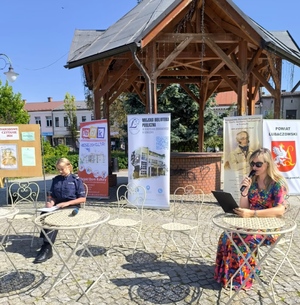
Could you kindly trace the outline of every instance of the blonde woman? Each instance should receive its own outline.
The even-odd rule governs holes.
[[[245,177],[240,185],[246,188],[242,191],[240,201],[240,207],[234,210],[236,214],[242,217],[277,217],[282,215],[285,211],[285,199],[288,191],[288,187],[284,178],[278,170],[276,165],[272,158],[270,150],[266,148],[256,150],[252,153],[249,159],[251,168],[255,171],[255,175],[251,178]],[[217,251],[215,273],[214,277],[221,285],[226,286],[231,277],[235,273],[243,262],[239,255],[227,236],[223,233],[220,237]],[[244,289],[251,289],[253,282],[253,276],[249,276],[250,270],[246,264],[237,274],[233,280],[233,284],[236,289],[240,287],[244,280],[247,279]],[[248,235],[243,238],[251,250],[254,250],[263,239],[263,235]],[[250,265],[254,268],[256,263],[252,256],[250,256],[245,246],[237,235],[233,236],[236,243],[247,259]],[[271,244],[276,241],[277,236],[268,235],[263,244]]]
[[[56,206],[59,208],[64,208],[72,206],[80,208],[80,204],[85,201],[85,191],[82,180],[78,176],[73,174],[73,166],[67,158],[60,158],[56,163],[56,168],[60,174],[53,178],[52,183],[50,190],[51,199],[46,203],[46,207],[51,207]],[[40,238],[43,238],[43,244],[34,261],[34,263],[42,263],[46,261],[53,256],[52,248],[47,239],[42,233]],[[45,230],[49,239],[54,243],[57,235],[57,231]]]

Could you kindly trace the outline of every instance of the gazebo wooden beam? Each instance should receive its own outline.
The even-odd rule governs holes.
[[[232,34],[226,33],[215,33],[217,34],[211,33],[164,33],[159,36],[156,40],[157,43],[165,43],[174,44],[179,43],[183,41],[188,37],[192,38],[191,39],[190,43],[198,43],[202,44],[205,39],[210,39],[219,44],[223,43],[227,43],[229,44],[234,43],[238,43],[241,39]]]
[[[269,83],[259,72],[255,67],[252,71],[253,75],[257,78],[270,93],[271,95],[275,95],[275,91],[274,89]]]
[[[113,74],[109,75],[109,79],[110,78],[104,86],[100,90],[100,96],[103,97],[112,87],[125,72],[129,69],[132,64],[133,66],[133,62],[132,60],[128,60],[119,70],[114,72]]]
[[[96,71],[92,74],[96,76],[96,78],[94,81],[93,86],[93,90],[99,90],[100,85],[102,82],[105,76],[107,70],[108,70],[110,63],[111,65],[112,59],[108,59],[100,62],[97,62],[93,65],[97,66],[97,73]]]
[[[192,1],[193,0],[182,0],[180,4],[170,13],[166,16],[162,22],[155,26],[156,27],[141,40],[141,48],[143,48],[145,47],[151,42],[161,33],[166,26],[172,22],[175,17],[189,5]]]
[[[210,39],[205,39],[205,43],[219,56],[221,60],[225,62],[225,63],[236,75],[238,77],[241,79],[243,78],[243,74],[239,67],[233,63],[227,55],[215,42]]]
[[[166,58],[159,66],[156,70],[151,76],[152,79],[156,79],[170,64],[185,47],[191,42],[192,38],[188,36],[185,40],[184,40],[177,46],[175,48]]]

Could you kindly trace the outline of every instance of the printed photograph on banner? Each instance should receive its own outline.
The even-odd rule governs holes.
[[[15,145],[2,145],[4,146],[0,147],[1,153],[1,159],[0,168],[5,169],[14,169],[18,168],[17,161],[17,146]]]
[[[148,147],[140,147],[132,152],[130,158],[133,168],[133,179],[136,179],[146,177],[157,177],[166,175],[167,171],[166,158],[165,154],[160,154],[154,151],[150,151]]]
[[[256,116],[228,117],[224,118],[224,122],[223,139],[224,143],[223,148],[224,153],[223,158],[224,191],[231,192],[234,198],[238,200],[240,196],[240,184],[244,177],[249,175],[251,169],[249,161],[250,156],[254,151],[262,146],[262,116],[258,115]]]
[[[286,172],[290,171],[295,167],[296,163],[296,148],[295,141],[271,141],[271,150],[273,159],[276,164],[280,172]]]

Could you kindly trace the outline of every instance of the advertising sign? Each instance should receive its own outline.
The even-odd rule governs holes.
[[[108,160],[107,125],[107,120],[96,120],[91,122],[84,122],[80,124],[79,158],[78,171],[79,176],[88,187],[88,197],[101,198],[109,198],[109,183]]]
[[[252,152],[253,152],[257,149],[262,147],[262,125],[262,115],[252,115],[250,116],[228,117],[224,118],[224,157],[223,161],[224,167],[224,191],[231,192],[236,201],[238,202],[240,197],[240,184],[244,177],[250,173],[250,169],[249,158]]]
[[[128,115],[128,182],[133,182],[144,187],[147,192],[145,207],[162,209],[169,208],[170,172],[170,114],[144,114],[142,115]]]
[[[297,155],[300,151],[299,130],[300,125],[299,120],[263,120],[263,130],[264,128],[263,139],[264,147],[269,148],[272,153],[273,159],[282,175],[286,178],[289,188],[289,194],[294,195],[299,195],[300,185],[300,163],[297,162]]]

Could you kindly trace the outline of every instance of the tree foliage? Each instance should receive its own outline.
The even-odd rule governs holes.
[[[72,144],[72,146],[76,151],[77,130],[78,132],[77,119],[77,115],[76,100],[74,96],[67,93],[65,96],[64,103],[64,107],[68,120],[69,124],[68,128],[70,132]]]
[[[123,102],[126,97],[126,95],[121,95],[120,97],[113,102],[110,106],[110,132],[115,132],[115,134],[121,139],[122,137],[122,139],[126,138],[126,134],[127,132],[121,127],[127,125],[126,118],[127,118],[126,113]]]
[[[1,81],[0,79],[0,124],[29,124],[30,117],[26,110],[24,109],[25,101],[22,100],[20,93],[14,94],[11,86],[9,86],[7,81],[3,86]]]
[[[188,96],[184,90],[178,84],[173,84],[166,88],[159,98],[158,105],[158,112],[161,113],[165,112],[171,114],[171,151],[197,151],[198,145],[198,118],[199,104]]]

